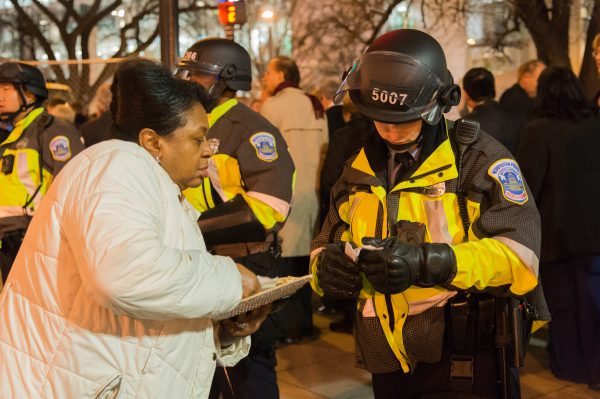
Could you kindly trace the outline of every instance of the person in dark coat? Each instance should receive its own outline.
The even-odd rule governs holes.
[[[552,319],[550,326],[550,368],[556,377],[579,383],[587,383],[592,390],[600,391],[600,286],[600,241],[597,236],[600,223],[600,209],[597,205],[600,194],[600,160],[597,155],[600,144],[600,121],[596,106],[587,99],[577,78],[569,68],[549,67],[540,76],[538,97],[539,105],[534,109],[532,121],[528,124],[517,158],[535,199],[541,215],[542,233],[540,268],[541,279]]]
[[[339,82],[336,80],[328,80],[316,90],[315,95],[320,101],[325,111],[327,119],[329,138],[331,139],[333,132],[342,127],[347,123],[344,119],[342,105],[333,103],[333,98],[339,86]]]
[[[109,108],[112,98],[111,89],[110,91],[111,83],[105,83],[98,88],[94,97],[90,105],[91,111],[90,109],[91,118],[80,127],[85,143],[86,147],[89,147],[99,142],[113,138],[111,133],[112,129],[112,115]]]
[[[498,102],[494,100],[496,94],[494,77],[492,73],[486,69],[482,68],[472,68],[465,75],[463,79],[463,91],[469,112],[465,117],[479,122],[481,129],[491,135],[506,147],[511,153],[515,154],[518,148],[519,138],[519,134],[515,127],[514,121],[510,114],[503,109]]]
[[[520,66],[518,73],[518,81],[501,95],[499,103],[511,116],[515,122],[515,126],[521,137],[525,128],[534,105],[537,91],[537,83],[540,75],[546,66],[541,60],[531,60]]]

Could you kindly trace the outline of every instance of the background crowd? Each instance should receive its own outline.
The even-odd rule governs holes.
[[[550,325],[550,367],[556,377],[590,385],[590,389],[600,391],[600,263],[600,242],[597,238],[600,214],[595,204],[600,198],[600,161],[596,153],[600,145],[600,90],[594,99],[587,99],[576,77],[568,68],[549,66],[538,60],[532,60],[519,67],[517,82],[503,93],[497,93],[493,74],[485,68],[472,68],[460,79],[462,92],[461,117],[479,122],[481,128],[514,155],[529,186],[541,216],[542,235],[540,277],[552,318]],[[362,115],[347,95],[338,105],[333,100],[341,81],[325,81],[317,88],[302,88],[300,71],[292,58],[277,56],[270,60],[261,82],[261,90],[250,97],[236,96],[237,88],[224,88],[215,109],[233,99],[258,113],[268,135],[261,144],[270,148],[255,148],[258,158],[279,157],[291,157],[294,166],[278,166],[288,171],[269,184],[294,185],[293,195],[272,193],[265,189],[244,187],[243,196],[262,190],[258,198],[277,197],[273,203],[285,220],[273,221],[266,230],[274,233],[269,245],[279,275],[303,276],[308,273],[310,246],[333,203],[330,194],[348,159],[363,146],[372,123]],[[52,181],[57,181],[57,189],[86,191],[57,178],[58,172],[85,147],[94,147],[97,154],[124,130],[128,119],[148,120],[151,109],[135,114],[146,105],[136,96],[129,109],[123,104],[131,100],[115,82],[101,85],[90,104],[81,104],[66,93],[48,92],[10,77],[9,64],[0,65],[0,112],[11,113],[6,85],[25,84],[18,94],[34,104],[16,119],[0,118],[0,149],[14,143],[16,158],[21,147],[11,141],[16,129],[25,130],[35,111],[53,117],[48,124],[59,124],[60,134],[53,135],[47,124],[40,130],[55,147],[46,158],[40,157],[47,170],[46,181],[36,182],[33,192],[25,193],[35,199],[27,216],[29,221],[37,209],[42,196],[48,195]],[[330,329],[352,334],[354,301],[323,302],[316,300],[308,284],[291,298],[280,313],[267,355],[253,358],[269,371],[261,378],[274,379],[274,353],[276,346],[313,339],[320,333],[312,324],[313,310],[339,315],[340,319],[330,324]],[[17,235],[2,231],[2,283],[7,280],[14,258],[7,254],[20,246],[26,229],[20,228]],[[158,138],[149,136],[146,148],[160,164],[173,164],[173,175],[179,173],[176,159],[152,153],[153,140],[168,142],[169,128],[162,133],[157,126]],[[208,313],[230,307],[241,292],[236,291]],[[600,75],[600,36],[594,40],[595,58]],[[175,107],[172,112],[182,114],[196,108],[191,103]],[[141,122],[131,128],[129,141],[133,141],[144,127]],[[181,317],[200,317],[178,302]],[[213,111],[205,128],[211,128],[217,121]],[[1,166],[4,173],[9,161],[4,152]],[[37,245],[32,234],[22,245]],[[38,233],[43,234],[51,226],[35,226]],[[0,198],[0,209],[8,209],[8,201]],[[240,264],[240,258],[255,254],[249,251],[242,256],[231,256]],[[57,199],[59,205],[73,200],[68,197]],[[15,216],[0,210],[0,219]],[[174,304],[166,303],[169,312],[177,312]],[[83,226],[92,216],[81,215]],[[0,188],[0,196],[7,197],[5,186]],[[112,175],[110,182],[117,184],[119,178]],[[153,111],[163,116],[169,109]],[[72,162],[83,168],[81,158]],[[36,69],[21,63],[23,70]],[[194,185],[178,184],[182,190]],[[221,140],[222,154],[227,140]],[[207,149],[204,158],[214,155]],[[221,255],[215,246],[211,253]],[[152,314],[159,321],[164,315]],[[314,310],[313,302],[321,306]],[[232,366],[231,361],[220,366]]]

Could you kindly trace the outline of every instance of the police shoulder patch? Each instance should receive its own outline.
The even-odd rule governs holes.
[[[60,162],[65,162],[71,158],[70,141],[68,137],[64,136],[55,136],[50,142],[49,146],[53,159]]]
[[[502,188],[503,196],[509,201],[521,205],[528,201],[528,195],[520,169],[517,163],[511,159],[506,158],[498,160],[488,168],[488,174],[498,182]]]
[[[275,138],[271,133],[263,132],[259,132],[254,134],[250,137],[250,141],[254,148],[257,154],[257,157],[262,160],[267,162],[271,162],[277,159],[278,155],[276,147],[276,142]]]

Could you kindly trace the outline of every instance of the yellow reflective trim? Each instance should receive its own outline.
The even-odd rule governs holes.
[[[3,155],[14,155],[15,158],[12,173],[7,175],[0,173],[0,206],[8,206],[23,207],[26,203],[34,194],[40,182],[39,167],[39,154],[36,150],[27,148],[23,149],[13,149],[7,148]],[[27,214],[32,215],[54,179],[52,175],[47,169],[42,169],[43,179],[43,184],[32,203],[28,205]]]
[[[213,126],[220,117],[221,117],[239,102],[235,99],[230,99],[215,107],[209,115],[208,113],[209,128]]]
[[[285,221],[286,217],[275,211],[272,207],[265,203],[255,198],[249,196],[242,192],[242,195],[252,210],[254,214],[264,227],[268,230],[273,228],[276,223],[281,223]]]
[[[375,176],[375,174],[370,166],[370,165],[365,153],[364,148],[362,148],[352,164],[352,168],[359,170],[372,176]]]
[[[323,297],[324,293],[318,282],[317,271],[317,264],[318,256],[314,255],[311,254],[311,261],[310,268],[312,276],[312,279],[310,280],[310,284],[314,292],[316,292],[319,296]]]
[[[373,297],[376,313],[383,331],[390,347],[401,365],[403,371],[407,374],[410,370],[410,365],[404,345],[402,333],[404,323],[408,314],[408,303],[402,294],[391,295],[392,306],[395,320],[394,331],[392,332],[389,325],[389,316],[384,293],[376,293]]]
[[[189,188],[183,191],[184,195],[188,201],[198,212],[203,212],[215,206],[212,200],[212,196],[210,188],[210,181],[207,176],[199,187]]]
[[[202,189],[205,197],[207,209],[214,208],[215,206],[215,202],[212,193],[211,186],[211,182],[209,177],[205,177],[203,180]]]
[[[0,145],[4,145],[12,143],[18,140],[21,136],[24,130],[44,111],[44,108],[35,108],[24,118],[16,124],[14,128],[10,134]]]
[[[411,179],[403,181],[396,185],[391,191],[412,187],[424,187],[431,186],[437,183],[454,179],[458,177],[458,172],[456,168],[454,153],[450,142],[447,138],[419,167],[412,175],[418,177],[417,179]],[[442,168],[446,168],[437,172],[432,173],[430,172]],[[426,174],[426,176],[420,177],[417,176]]]
[[[458,244],[452,247],[457,261],[457,273],[451,284],[461,289],[474,287],[480,290],[488,286],[494,287],[511,284],[510,289],[515,295],[523,295],[532,290],[538,283],[537,278],[512,250],[505,244],[492,238],[485,238],[480,240]]]

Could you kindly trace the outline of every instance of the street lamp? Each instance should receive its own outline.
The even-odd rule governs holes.
[[[275,13],[273,9],[269,6],[264,6],[260,14],[260,19],[267,24],[268,30],[268,39],[269,59],[273,57],[273,40],[272,33],[273,23],[275,19]]]

